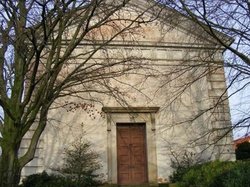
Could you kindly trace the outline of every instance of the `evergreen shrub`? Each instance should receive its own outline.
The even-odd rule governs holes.
[[[233,187],[250,187],[250,172],[249,167],[250,169],[250,163],[249,161],[241,162],[236,161],[238,162],[229,161],[225,162],[219,161],[212,161],[214,162],[210,162],[203,164],[194,166],[190,168],[189,169],[182,177],[183,178],[178,181],[178,187]]]

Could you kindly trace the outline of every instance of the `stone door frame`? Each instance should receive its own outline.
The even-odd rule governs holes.
[[[155,123],[155,115],[158,111],[160,107],[103,107],[102,110],[106,113],[107,117],[107,166],[108,184],[117,184],[117,156],[116,123],[146,123],[146,135],[147,155],[148,175],[148,179],[149,185],[153,185],[157,184],[157,161],[156,146]]]

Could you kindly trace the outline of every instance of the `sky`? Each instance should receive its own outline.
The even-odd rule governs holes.
[[[249,88],[247,88],[233,95],[229,98],[229,102],[230,108],[231,118],[232,124],[234,124],[238,122],[239,120],[244,118],[249,117],[249,113],[250,95]],[[247,135],[250,135],[250,131],[249,127],[241,127],[243,128],[236,128],[233,130],[234,138],[235,139],[237,139],[243,137]],[[235,85],[228,90],[228,95],[230,95],[233,93],[243,85]],[[245,124],[247,125],[249,126],[249,124]]]

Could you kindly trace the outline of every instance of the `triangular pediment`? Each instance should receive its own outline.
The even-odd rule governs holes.
[[[190,44],[194,43],[216,46],[217,48],[222,46],[215,38],[211,36],[206,32],[204,30],[206,26],[205,24],[201,22],[197,23],[192,20],[187,16],[182,14],[181,13],[166,6],[160,4],[153,0],[131,0],[127,6],[129,6],[133,9],[139,10],[143,13],[152,19],[152,23],[147,23],[146,35],[148,36],[143,36],[153,41],[161,43],[163,42],[171,43],[180,42],[184,44],[186,43]],[[233,42],[232,38],[216,30],[212,30],[220,39],[229,44]]]

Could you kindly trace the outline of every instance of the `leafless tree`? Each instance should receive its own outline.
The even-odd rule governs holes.
[[[191,28],[193,34],[197,35],[200,38],[210,39],[214,44],[214,50],[211,49],[205,60],[196,55],[200,63],[189,66],[184,66],[176,68],[173,71],[168,73],[168,75],[175,73],[179,77],[186,72],[196,71],[195,78],[191,81],[183,83],[183,88],[187,88],[202,77],[208,77],[211,72],[218,71],[224,67],[227,80],[227,88],[218,96],[214,102],[214,104],[196,115],[191,120],[195,119],[209,111],[213,111],[212,113],[214,114],[220,105],[231,97],[234,104],[237,99],[237,105],[232,105],[231,111],[234,119],[232,128],[225,131],[224,127],[221,127],[224,131],[223,135],[227,134],[233,129],[238,129],[245,128],[247,133],[249,130],[249,101],[248,97],[249,81],[249,70],[250,60],[249,55],[250,39],[249,35],[250,5],[249,1],[245,0],[235,0],[231,1],[223,0],[213,0],[191,1],[179,0],[175,1],[167,0],[162,0],[161,3],[172,10],[175,10],[177,15],[172,22],[176,25],[188,26],[189,21],[196,23],[195,27]],[[214,61],[214,54],[220,50],[224,50],[224,63]],[[177,95],[182,93],[185,89],[179,89]],[[200,73],[197,72],[198,68]]]
[[[117,87],[110,84],[110,80],[125,74],[139,67],[138,58],[131,55],[120,55],[119,58],[109,58],[107,45],[115,39],[121,41],[126,37],[130,37],[131,34],[135,33],[140,24],[151,20],[146,20],[142,17],[143,13],[132,14],[128,11],[126,17],[122,17],[119,11],[126,6],[129,0],[116,1],[92,0],[22,0],[18,1],[14,0],[5,0],[0,2],[0,104],[3,110],[3,115],[1,115],[0,134],[1,132],[0,145],[2,152],[0,159],[0,187],[7,187],[15,186],[19,183],[21,170],[27,163],[33,159],[38,141],[47,124],[47,115],[50,108],[56,99],[67,96],[76,97],[81,97],[81,93],[85,93],[89,96],[91,93],[100,94],[106,94],[117,98],[121,101],[124,97]],[[26,153],[22,155],[18,155],[22,139],[34,123],[37,123]],[[103,55],[102,60],[96,60],[98,56]],[[92,99],[87,96],[81,99]]]

